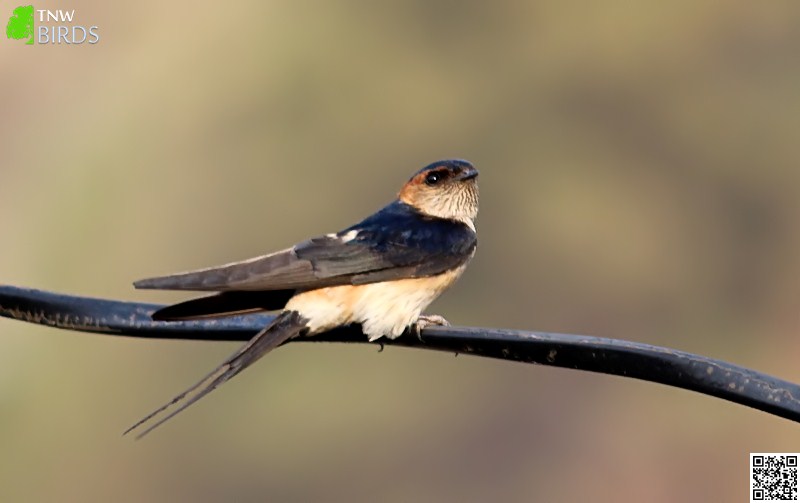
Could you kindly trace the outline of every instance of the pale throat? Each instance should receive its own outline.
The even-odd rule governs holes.
[[[461,222],[475,232],[475,226],[474,222],[478,212],[477,195],[476,191],[468,190],[463,190],[454,194],[450,193],[438,194],[423,193],[418,192],[407,198],[400,196],[402,200],[422,213],[429,216]]]

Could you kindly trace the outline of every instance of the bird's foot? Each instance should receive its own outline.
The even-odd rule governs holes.
[[[443,317],[439,315],[421,315],[413,326],[413,332],[417,337],[422,342],[421,331],[430,326],[450,326],[450,323]]]

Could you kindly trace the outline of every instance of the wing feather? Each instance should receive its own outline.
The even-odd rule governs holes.
[[[461,265],[472,257],[477,243],[475,233],[462,223],[438,219],[425,219],[405,208],[397,208],[397,202],[360,223],[337,234],[330,234],[305,241],[291,248],[260,257],[210,268],[141,280],[134,283],[136,288],[149,289],[219,291],[305,290],[345,284],[361,284],[413,277],[432,276]]]

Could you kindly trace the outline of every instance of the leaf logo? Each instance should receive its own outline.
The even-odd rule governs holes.
[[[17,40],[28,39],[26,45],[34,45],[34,9],[33,5],[28,5],[15,8],[10,18],[6,27],[6,32],[7,38]]]

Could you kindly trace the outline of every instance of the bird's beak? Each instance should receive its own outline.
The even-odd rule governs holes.
[[[479,174],[479,171],[475,168],[470,166],[463,169],[455,178],[457,180],[468,180],[476,178]]]

